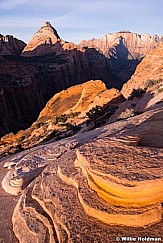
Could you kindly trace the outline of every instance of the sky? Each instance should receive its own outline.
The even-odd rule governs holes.
[[[94,38],[100,38],[108,33],[113,33],[122,30],[127,30],[141,34],[143,33],[156,34],[162,37],[163,33],[163,0],[0,0],[0,34],[5,35],[9,34],[26,42],[26,44],[42,25],[45,21],[49,21],[57,31],[62,39],[78,43],[85,39],[86,40]]]

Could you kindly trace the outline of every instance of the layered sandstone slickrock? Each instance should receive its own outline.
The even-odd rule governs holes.
[[[11,133],[6,135],[1,138],[0,151],[0,157],[10,154],[17,150],[21,143],[21,148],[24,149],[37,145],[52,138],[56,139],[56,140],[64,137],[71,136],[78,131],[83,132],[86,130],[94,129],[92,128],[96,125],[92,123],[89,127],[86,123],[88,120],[87,113],[91,111],[93,108],[100,107],[102,110],[105,106],[105,110],[101,115],[103,116],[102,121],[103,123],[105,118],[106,120],[107,112],[109,117],[109,110],[107,111],[106,107],[112,107],[113,109],[119,104],[125,100],[124,98],[118,90],[113,88],[111,89],[107,89],[104,83],[100,80],[92,80],[85,83],[74,86],[60,92],[53,96],[47,103],[45,107],[39,115],[38,119],[33,123],[31,127],[25,130],[22,130],[15,134]],[[66,120],[62,119],[65,115]],[[59,118],[61,119],[59,122]],[[73,128],[77,128],[76,130]]]
[[[11,35],[5,35],[7,36],[0,35],[0,55],[20,55],[22,51],[25,47],[26,45],[23,41],[19,40]]]
[[[13,232],[13,227],[12,222],[11,220],[14,209],[17,203],[19,198],[12,195],[10,195],[4,191],[0,182],[0,241],[2,242],[13,243],[17,243],[19,242],[15,236]],[[0,180],[1,182],[4,176],[4,173],[6,173],[5,169],[3,167],[3,162],[1,162],[0,165]]]
[[[100,52],[104,54],[110,61],[111,69],[119,78],[122,83],[124,83],[130,78],[141,59],[145,56],[152,50],[157,47],[158,47],[159,43],[162,42],[162,38],[158,37],[157,35],[151,36],[148,34],[143,34],[141,35],[127,31],[119,31],[119,32],[111,34],[106,35],[100,39],[85,40],[80,43],[82,47],[86,46],[90,48],[95,48]]]
[[[162,237],[163,222],[162,217],[163,188],[162,184],[163,180],[163,149],[155,147],[143,147],[139,146],[141,138],[141,127],[144,126],[144,122],[149,122],[151,126],[156,128],[160,126],[163,112],[162,108],[149,111],[129,119],[105,126],[98,129],[55,142],[49,143],[22,153],[17,156],[11,161],[12,171],[18,175],[24,181],[28,178],[25,191],[22,185],[17,184],[17,177],[13,176],[9,171],[4,179],[9,184],[2,184],[5,190],[11,189],[15,187],[21,192],[24,190],[16,207],[12,219],[14,232],[19,241],[23,243],[41,242],[116,242],[116,236],[128,235],[137,237],[139,235],[150,235],[152,231],[152,237]],[[46,165],[41,174],[33,181],[33,171],[37,168],[42,167],[45,163]],[[149,142],[147,146],[152,146],[152,138],[147,134]],[[158,134],[154,134],[159,142],[160,138]],[[10,167],[9,161],[5,166]]]
[[[117,98],[121,101],[123,101],[124,100],[121,94],[118,90],[113,88],[111,89],[107,89],[105,84],[100,80],[92,80],[82,84],[71,87],[66,90],[64,90],[57,94],[52,97],[41,112],[38,118],[38,121],[44,120],[46,121],[51,118],[64,114],[68,114],[76,112],[81,112],[82,114],[83,115],[93,107],[97,105],[103,107],[104,105]]]

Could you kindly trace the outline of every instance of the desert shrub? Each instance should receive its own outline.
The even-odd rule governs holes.
[[[20,145],[25,138],[25,136],[23,136],[17,139],[17,143]]]
[[[87,116],[89,120],[92,121],[98,118],[98,116],[99,118],[102,113],[102,107],[98,106],[95,107],[93,107],[90,111],[86,113],[86,118]]]
[[[74,132],[80,130],[81,127],[77,125],[74,125],[70,123],[66,123],[64,124],[68,130],[73,130]]]
[[[47,135],[43,141],[45,142],[50,140],[51,139],[55,138],[58,132],[57,130],[53,130],[52,132]]]
[[[128,108],[126,109],[120,114],[118,118],[120,119],[118,120],[128,119],[126,118],[132,117],[136,114],[133,108]]]
[[[52,124],[55,125],[58,123],[58,117],[54,117],[52,120]]]
[[[80,130],[81,128],[81,126],[77,125],[73,125],[72,130],[75,132]]]
[[[155,80],[153,79],[149,79],[151,80],[147,80],[145,84],[147,88],[149,88],[153,86],[162,82],[163,80],[163,79],[159,79]]]
[[[158,93],[162,93],[163,91],[163,87],[159,89],[158,92]]]
[[[40,128],[43,124],[44,123],[36,123],[34,126],[35,130],[36,129]]]
[[[133,91],[128,99],[131,100],[135,97],[139,98],[143,96],[144,93],[146,93],[146,90],[144,89],[138,88],[140,89],[133,89]]]
[[[64,114],[57,117],[58,122],[66,122],[67,120],[67,116],[68,115]]]
[[[21,144],[18,144],[16,147],[15,152],[20,152],[24,150]]]
[[[86,116],[88,119],[86,124],[88,125],[92,122],[94,122],[96,128],[97,127],[101,125],[105,124],[106,120],[112,115],[113,115],[115,111],[118,107],[116,106],[111,106],[107,105],[103,107],[98,106],[94,107],[88,112],[87,111]]]
[[[67,115],[68,118],[74,118],[78,116],[78,115],[82,113],[80,112],[74,112]]]

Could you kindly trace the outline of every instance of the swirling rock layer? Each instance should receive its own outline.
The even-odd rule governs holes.
[[[145,118],[144,114],[136,118],[109,125],[99,129],[75,136],[58,142],[45,145],[30,153],[19,160],[15,168],[16,171],[22,164],[21,171],[29,170],[31,162],[33,166],[37,163],[41,165],[44,160],[48,164],[39,177],[29,184],[23,193],[14,211],[12,220],[15,234],[20,242],[115,242],[115,237],[124,235],[137,236],[140,234],[146,235],[150,235],[161,238],[163,229],[162,216],[163,188],[162,185],[163,179],[162,175],[163,171],[163,149],[151,147],[138,147],[139,135],[130,133],[134,130],[132,125],[140,126]],[[37,162],[39,155],[43,159]],[[145,117],[150,116],[149,111]],[[31,158],[30,163],[28,163],[28,158]]]

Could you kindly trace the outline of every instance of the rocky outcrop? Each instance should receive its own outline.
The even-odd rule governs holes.
[[[119,106],[114,115],[110,118],[108,122],[114,122],[118,119],[126,119],[137,114],[143,113],[144,111],[156,108],[162,107],[163,101],[163,50],[163,44],[161,43],[157,48],[153,50],[148,54],[146,56],[138,66],[135,72],[131,78],[123,87],[121,91],[123,95],[127,100],[121,104]],[[144,133],[142,129],[142,134],[146,134],[145,133],[146,128],[149,132],[149,127],[144,127]],[[146,139],[144,140],[148,143]],[[151,126],[148,126],[152,129]]]
[[[44,55],[48,54],[52,52],[53,53],[57,51],[60,47],[60,38],[57,32],[51,25],[49,22],[45,22],[41,28],[38,31],[32,38],[24,49],[22,53],[22,56],[37,56]]]
[[[83,115],[93,107],[97,106],[95,105],[103,106],[112,100],[121,96],[120,92],[118,90],[114,89],[107,90],[107,89],[104,83],[100,80],[92,80],[83,84],[74,86],[62,91],[54,96],[54,97],[50,99],[46,106],[41,112],[38,118],[38,123],[40,119],[41,120],[45,119],[45,121],[55,117],[55,116],[59,116],[63,114],[68,114],[76,112],[80,112]]]
[[[0,73],[1,77],[0,86],[0,136],[7,134],[5,133],[15,132],[28,127],[36,120],[40,112],[51,97],[58,92],[72,86],[83,83],[90,80],[101,80],[106,84],[107,88],[112,88],[112,87],[120,89],[122,86],[122,79],[115,76],[111,70],[110,60],[105,52],[91,46],[86,47],[72,43],[68,43],[60,39],[55,29],[51,26],[49,22],[45,22],[41,29],[37,32],[24,50],[21,57],[13,56],[0,56]],[[137,50],[136,39],[141,39],[140,43],[147,42],[146,47],[153,48],[160,40],[156,36],[153,38],[146,38],[130,33],[122,33],[127,40],[121,43],[123,47],[132,49],[130,51],[134,52],[131,47],[133,43],[135,53]],[[120,55],[117,60],[114,56],[114,61],[123,59],[123,63],[125,63],[124,58],[126,58],[130,63],[129,56],[125,57],[117,52],[116,55]],[[126,69],[121,62],[120,66],[123,67],[123,76]],[[135,62],[136,56],[131,60]]]
[[[103,242],[116,242],[115,236],[120,237],[127,235],[137,237],[140,233],[149,236],[152,230],[152,237],[162,237],[162,230],[163,225],[162,214],[162,203],[163,199],[162,176],[163,163],[162,158],[163,149],[155,147],[144,147],[139,146],[140,133],[141,126],[150,119],[155,117],[153,125],[157,128],[163,113],[162,109],[159,110],[149,111],[136,117],[124,121],[120,121],[86,133],[80,134],[68,139],[50,143],[24,152],[17,157],[13,158],[12,165],[12,170],[14,173],[9,172],[2,183],[4,189],[14,193],[16,187],[17,192],[24,190],[16,207],[12,218],[14,233],[20,242],[33,242],[37,241],[48,242],[92,242],[96,241]],[[33,171],[46,164],[46,166],[38,178],[33,179]],[[25,191],[22,185],[22,183],[18,185],[18,176],[24,183],[28,177]],[[29,178],[34,181],[27,186],[29,182]],[[148,138],[151,143],[150,133]],[[5,166],[10,166],[10,162]],[[9,187],[14,188],[9,190]]]
[[[25,47],[26,45],[23,41],[19,40],[16,38],[10,35],[5,35],[7,36],[0,35],[0,55],[20,55],[22,51]]]
[[[133,90],[142,89],[146,89],[147,92],[153,91],[154,92],[158,95],[162,95],[163,77],[163,43],[160,43],[160,44],[157,48],[153,50],[147,55],[146,56],[138,66],[135,72],[129,81],[123,86],[122,91],[123,95],[127,98],[132,94]]]
[[[69,87],[91,80],[103,80],[108,88],[120,86],[111,73],[108,63],[108,61],[104,56],[94,49],[90,49],[78,48],[74,43],[63,43],[63,44],[57,55],[52,54],[36,57],[9,57],[1,57],[0,68],[1,79],[0,86],[1,93],[0,94],[0,113],[3,114],[0,118],[0,134],[1,136],[12,131],[13,132],[26,128],[32,124],[36,119],[39,113],[51,97],[58,92]]]
[[[82,46],[87,46],[91,48],[96,48],[101,51],[107,56],[110,57],[112,56],[118,59],[139,59],[147,54],[153,49],[157,47],[161,40],[161,39],[158,35],[150,36],[149,34],[145,34],[139,35],[141,34],[134,33],[127,31],[119,31],[119,32],[111,34],[106,35],[100,39],[95,39],[87,41],[83,41],[79,44]]]
[[[99,121],[99,125],[103,124],[107,118],[113,114],[117,107],[117,105],[125,100],[119,91],[113,88],[108,90],[103,82],[99,80],[92,80],[83,84],[74,86],[60,92],[55,95],[49,101],[41,112],[37,120],[33,123],[31,127],[23,131],[20,131],[15,135],[11,133],[2,137],[0,147],[0,157],[13,153],[21,149],[26,149],[30,147],[35,146],[43,142],[53,138],[58,139],[68,136],[72,136],[75,132],[93,129],[96,125],[95,122]],[[92,114],[91,111],[95,112],[92,118],[93,120],[98,115],[97,121],[89,120],[88,113]]]
[[[123,85],[123,83],[124,83],[130,78],[141,59],[145,56],[152,50],[157,47],[162,40],[162,39],[157,36],[158,35],[151,36],[148,34],[143,34],[141,35],[127,31],[120,31],[120,32],[112,34],[108,34],[103,37],[100,39],[94,39],[87,41],[82,41],[79,45],[83,47],[86,46],[90,48],[94,48],[105,55],[110,61],[111,68],[113,72],[114,73],[119,77]]]

